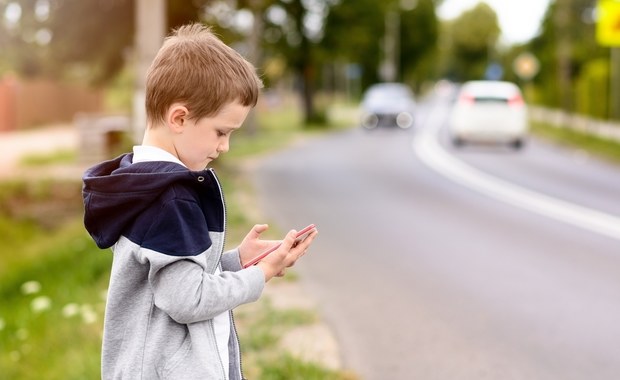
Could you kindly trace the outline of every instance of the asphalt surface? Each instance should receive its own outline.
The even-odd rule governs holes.
[[[263,213],[284,228],[300,228],[310,223],[317,224],[320,234],[310,252],[296,267],[305,288],[313,295],[341,345],[344,365],[369,380],[398,379],[576,379],[618,379],[620,363],[620,168],[577,152],[532,139],[523,151],[491,146],[474,146],[459,150],[448,146],[444,126],[451,105],[442,99],[421,105],[415,131],[381,130],[368,132],[357,129],[321,137],[265,159],[254,173]]]

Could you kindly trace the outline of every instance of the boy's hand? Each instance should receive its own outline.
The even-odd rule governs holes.
[[[263,271],[265,275],[265,280],[268,281],[275,276],[283,276],[286,268],[293,266],[298,259],[305,254],[307,250],[318,233],[319,232],[315,229],[301,242],[295,245],[297,230],[290,230],[282,242],[281,246],[264,258],[257,264]]]
[[[280,241],[272,240],[261,240],[260,235],[270,227],[266,224],[256,224],[245,237],[238,248],[242,265],[243,265],[271,247],[281,242]]]

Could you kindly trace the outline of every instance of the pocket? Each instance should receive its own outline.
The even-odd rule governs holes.
[[[187,358],[191,351],[191,341],[190,336],[191,335],[187,334],[181,345],[178,349],[172,356],[169,360],[165,361],[161,367],[160,371],[160,377],[163,379],[175,379],[175,377],[171,377],[170,373],[172,372],[180,365],[184,362],[188,361]]]
[[[192,348],[191,336],[189,333],[185,338],[182,344],[172,357],[171,359],[167,361],[160,372],[160,378],[164,380],[202,380],[206,379],[213,380],[217,380],[224,379],[221,366],[218,362],[214,363],[210,362],[207,358],[199,357]]]

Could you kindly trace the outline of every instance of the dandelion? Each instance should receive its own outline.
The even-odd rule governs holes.
[[[41,289],[41,284],[37,281],[32,280],[34,281],[28,281],[22,284],[21,289],[22,293],[25,295],[33,294],[38,293]]]
[[[97,314],[94,310],[91,304],[83,304],[81,308],[81,313],[84,323],[89,324],[96,322],[97,318]]]
[[[79,306],[75,303],[70,303],[66,305],[65,305],[62,310],[62,314],[65,318],[69,318],[74,316],[78,314],[80,310]]]
[[[16,337],[20,340],[25,340],[28,338],[29,334],[28,330],[24,328],[22,328],[16,331]]]
[[[47,310],[51,308],[51,300],[49,297],[45,296],[41,296],[34,298],[31,302],[30,307],[31,305],[31,310],[35,313],[40,313]]]

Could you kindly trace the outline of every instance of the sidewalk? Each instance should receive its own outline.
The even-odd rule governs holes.
[[[0,178],[6,178],[15,175],[19,162],[23,157],[31,155],[41,155],[50,154],[60,150],[76,150],[78,146],[78,136],[77,129],[71,124],[60,124],[42,128],[23,131],[13,131],[0,133],[0,151],[2,155],[2,159],[0,162]]]

